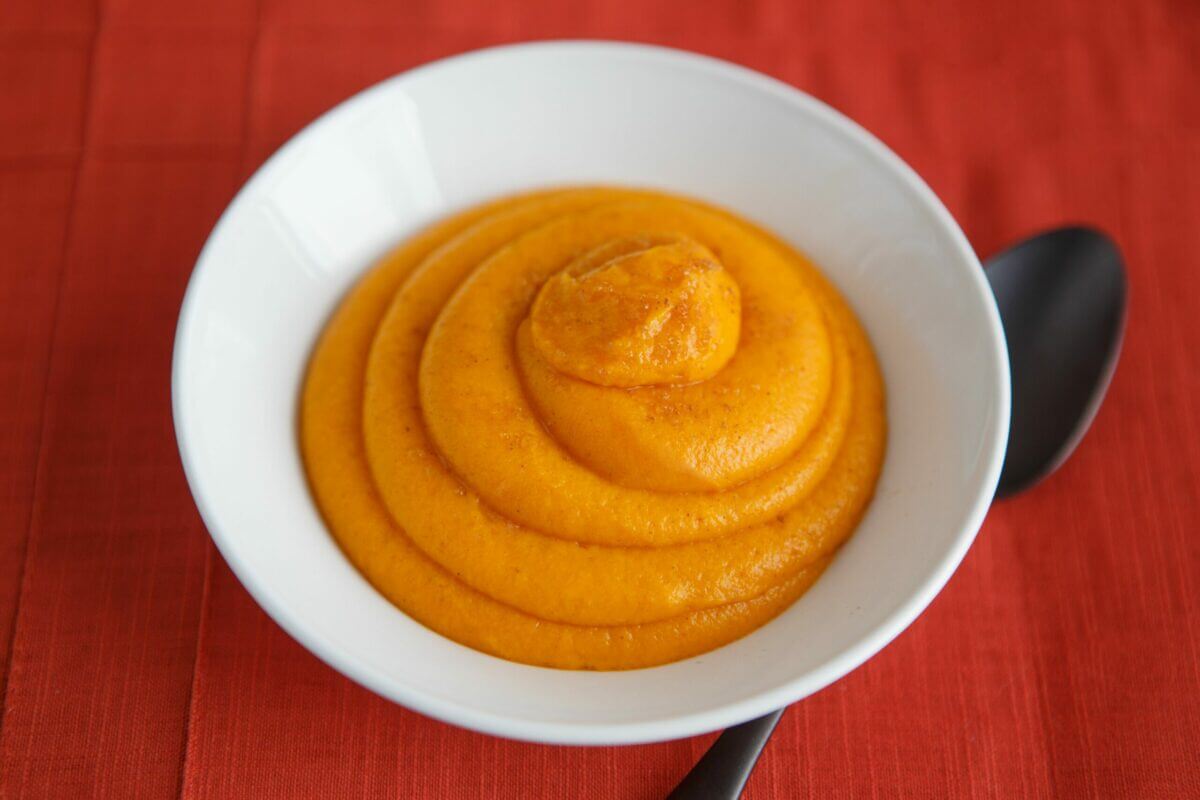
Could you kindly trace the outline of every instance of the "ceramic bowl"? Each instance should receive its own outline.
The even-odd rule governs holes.
[[[628,44],[562,41],[471,52],[396,76],[342,103],[295,136],[254,175],[224,213],[199,257],[182,307],[174,351],[173,404],[179,449],[195,501],[221,553],[249,592],[284,629],[332,667],[384,697],[441,720],[492,734],[544,742],[590,744],[639,742],[684,737],[747,720],[816,692],[877,653],[924,609],[957,567],[985,516],[999,475],[1009,423],[1009,369],[999,318],[976,256],[942,203],[895,154],[847,118],[800,91],[744,68],[688,53]],[[652,669],[605,673],[550,670],[508,662],[458,645],[413,621],[386,601],[347,561],[327,531],[309,495],[296,440],[297,397],[310,350],[332,308],[379,255],[432,220],[487,198],[534,187],[589,183],[660,187],[723,205],[772,229],[811,256],[841,289],[866,326],[881,361],[888,392],[889,442],[877,494],[861,525],[820,581],[791,608],[756,632],[708,654]]]

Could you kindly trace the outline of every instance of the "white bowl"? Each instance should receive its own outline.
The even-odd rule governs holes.
[[[1009,423],[1009,370],[999,318],[976,256],[948,212],[903,161],[851,121],[796,89],[737,66],[682,52],[626,44],[571,42],[502,47],[451,58],[390,79],[339,105],[292,139],[254,175],[222,216],[197,262],[181,312],[174,354],[173,403],[178,441],[190,488],[216,544],[245,587],[283,628],[332,667],[387,698],[444,721],[507,737],[557,743],[626,743],[678,738],[744,721],[817,692],[879,651],[924,609],[960,562],[984,517],[998,479]],[[884,469],[870,512],[821,580],[789,610],[749,636],[705,655],[653,669],[611,673],[559,671],[510,663],[458,645],[416,623],[388,603],[349,564],[327,532],[309,496],[296,441],[296,402],[307,356],[325,320],[348,287],[388,248],[432,220],[482,199],[531,187],[591,182],[662,187],[722,204],[771,228],[812,256],[843,291],[866,325],[886,375],[890,432]]]

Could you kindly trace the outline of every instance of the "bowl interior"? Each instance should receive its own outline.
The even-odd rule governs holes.
[[[297,136],[255,175],[224,215],[199,259],[180,319],[173,386],[177,430],[187,475],[206,523],[240,580],[275,619],[319,657],[383,695],[436,717],[491,733],[545,741],[605,743],[674,738],[744,720],[818,690],[879,650],[923,609],[960,561],[986,511],[998,473],[1008,422],[1007,365],[997,317],[977,262],[958,228],[925,186],[884,147],[819,102],[754,73],[700,57],[645,47],[559,43],[481,51],[394,78],[344,103]],[[725,205],[769,227],[812,256],[843,291],[864,322],[880,357],[888,388],[889,444],[877,496],[860,528],[816,586],[779,618],[751,635],[712,653],[668,666],[621,673],[568,672],[533,668],[489,657],[437,636],[393,608],[348,564],[324,528],[308,494],[294,434],[297,393],[309,351],[325,319],[349,285],[388,247],[437,217],[478,200],[530,187],[593,182],[662,187]]]

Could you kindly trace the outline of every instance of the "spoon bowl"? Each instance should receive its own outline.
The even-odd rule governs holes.
[[[1069,227],[1050,231],[1026,240],[988,260],[984,270],[994,293],[1006,336],[1012,375],[1012,413],[1007,451],[996,496],[1006,497],[1029,488],[1058,468],[1078,445],[1100,406],[1115,369],[1123,337],[1127,303],[1127,287],[1120,253],[1113,241],[1098,230],[1082,227]]]

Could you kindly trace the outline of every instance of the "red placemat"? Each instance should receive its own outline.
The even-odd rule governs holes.
[[[1125,353],[1106,405],[1073,460],[1034,493],[995,507],[959,573],[920,621],[863,669],[789,710],[747,792],[748,798],[931,797],[1200,797],[1200,355],[1200,6],[1193,2],[1064,0],[887,2],[486,0],[250,2],[7,0],[0,4],[0,685],[0,797],[170,797],[659,798],[706,747],[710,737],[636,748],[561,748],[514,743],[458,730],[398,708],[351,684],[296,645],[255,606],[208,542],[177,463],[169,410],[169,362],[176,313],[194,257],[220,211],[255,165],[314,115],[368,84],[430,59],[493,43],[548,37],[619,37],[693,49],[750,65],[809,91],[858,119],[906,158],[942,197],[982,254],[1047,225],[1083,220],[1113,233],[1127,256],[1133,297]]]

